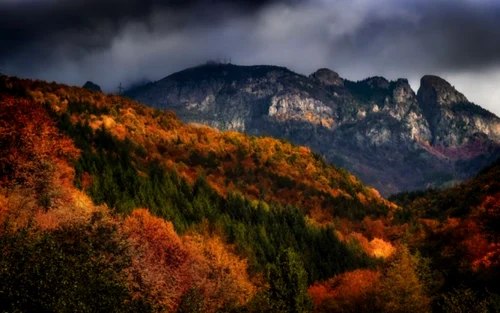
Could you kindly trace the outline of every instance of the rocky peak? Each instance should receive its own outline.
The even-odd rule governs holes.
[[[340,78],[339,74],[331,70],[326,68],[323,68],[310,75],[311,78],[317,80],[323,84],[327,86],[344,86],[344,82],[342,78]]]
[[[365,81],[371,88],[378,89],[388,89],[390,85],[389,81],[383,77],[377,76],[366,79]]]
[[[88,81],[83,85],[83,88],[88,89],[93,91],[97,91],[101,92],[102,91],[99,85],[92,83],[94,82]]]
[[[416,103],[416,96],[407,79],[398,79],[397,81],[393,82],[393,96],[394,102],[400,104],[404,103],[409,105],[414,103],[415,101]]]
[[[418,98],[420,102],[427,106],[447,106],[452,105],[458,103],[463,103],[468,102],[467,98],[463,94],[459,92],[445,80],[437,76],[430,75],[422,76],[420,87],[418,91]]]
[[[401,85],[410,86],[408,80],[409,79],[402,78],[398,78],[395,82],[395,83],[397,86]]]

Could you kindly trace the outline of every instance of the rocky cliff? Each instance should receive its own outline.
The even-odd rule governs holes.
[[[213,64],[193,68],[171,75],[157,82],[148,84],[129,91],[128,96],[157,108],[174,110],[184,121],[206,124],[221,129],[231,129],[255,135],[268,135],[289,140],[297,144],[306,145],[323,155],[330,161],[351,171],[365,182],[377,188],[385,195],[401,191],[444,185],[465,179],[500,155],[500,119],[493,114],[470,102],[447,82],[437,76],[423,76],[417,95],[405,79],[389,81],[382,77],[373,77],[356,82],[343,79],[336,73],[328,69],[321,69],[308,77],[297,74],[285,68],[270,66],[239,66],[227,64]]]

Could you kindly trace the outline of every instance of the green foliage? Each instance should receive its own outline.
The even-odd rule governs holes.
[[[220,220],[230,241],[237,243],[237,250],[249,260],[250,269],[257,271],[263,271],[266,264],[273,263],[278,256],[280,251],[292,248],[299,254],[309,275],[309,282],[323,280],[348,270],[373,265],[375,261],[358,249],[355,244],[346,245],[337,238],[332,228],[317,228],[308,226],[300,210],[295,208],[289,207],[285,209],[274,204],[270,205],[260,202],[257,206],[241,196],[232,194],[224,201],[225,205],[221,207],[219,212],[222,216]]]
[[[276,312],[283,312],[298,313],[309,312],[312,307],[312,301],[307,291],[307,274],[299,257],[292,249],[287,249],[280,254],[277,259],[275,264],[269,266],[268,271],[268,279],[270,284],[269,297],[272,309]]]
[[[140,175],[137,167],[133,161],[133,153],[142,154],[141,147],[134,144],[128,140],[119,140],[102,127],[94,132],[88,125],[78,123],[74,125],[68,122],[69,116],[63,115],[59,123],[60,128],[73,138],[77,147],[81,149],[81,156],[75,165],[76,175],[76,187],[84,188],[82,178],[87,173],[91,178],[91,186],[86,190],[96,204],[106,204],[121,213],[128,213],[138,207],[147,207],[156,215],[172,221],[178,230],[182,231],[187,225],[180,210],[184,207],[189,213],[191,205],[191,192],[185,181],[180,179],[175,171],[167,172],[163,166],[156,162],[151,162],[147,167],[139,168],[147,175]]]
[[[478,292],[462,286],[442,295],[442,299],[440,303],[440,309],[446,313],[463,313],[474,312],[479,313],[500,312],[500,296],[493,294],[487,292],[485,296],[481,296]]]
[[[331,228],[320,229],[308,226],[302,210],[292,207],[284,208],[280,205],[261,202],[256,205],[241,195],[230,194],[225,198],[216,193],[201,175],[192,187],[174,171],[169,171],[162,165],[154,161],[139,165],[134,161],[134,153],[140,153],[140,147],[127,140],[119,140],[102,127],[94,131],[87,125],[79,123],[74,125],[69,122],[69,116],[61,115],[58,127],[73,139],[82,152],[80,158],[75,165],[76,173],[76,185],[86,191],[96,204],[106,204],[121,213],[129,213],[133,209],[139,207],[147,208],[155,215],[172,221],[177,231],[181,233],[189,227],[207,220],[212,227],[221,226],[231,243],[235,243],[238,253],[249,260],[250,271],[263,273],[268,263],[274,262],[279,251],[289,248],[293,248],[300,252],[311,282],[326,279],[344,271],[374,264],[374,260],[352,245],[348,246],[340,241]],[[339,215],[352,215],[360,218],[365,215],[364,207],[359,201],[340,197],[336,198],[328,197],[332,202],[324,206],[334,206]],[[86,189],[82,180],[86,172],[91,178],[91,185]],[[292,184],[290,180],[283,180],[282,184]],[[139,170],[145,175],[139,174]]]
[[[397,251],[383,276],[379,294],[377,295],[379,305],[384,312],[408,312],[421,313],[430,312],[429,300],[425,293],[425,287],[418,274],[418,259],[411,255],[410,252],[406,246],[400,246]]]
[[[130,261],[123,245],[117,236],[115,227],[100,222],[97,216],[90,224],[69,226],[50,232],[38,234],[30,234],[30,230],[26,229],[0,237],[0,282],[0,312],[150,312],[149,306],[140,299],[133,300],[128,289],[124,284],[124,270]]]

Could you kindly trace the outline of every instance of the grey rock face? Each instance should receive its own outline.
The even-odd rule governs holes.
[[[431,75],[427,75],[421,78],[421,84],[420,88],[418,92],[418,96],[421,101],[429,105],[440,106],[447,106],[452,105],[458,103],[464,103],[468,102],[467,98],[463,94],[459,92],[446,81],[440,77]]]
[[[424,114],[429,122],[433,136],[433,144],[449,147],[457,146],[465,144],[470,141],[474,134],[484,134],[496,142],[500,140],[500,126],[498,117],[476,105],[470,103],[464,95],[458,91],[447,82],[440,77],[427,75],[421,79],[421,86],[418,92],[418,100]]]
[[[268,135],[287,139],[297,144],[309,146],[335,164],[344,167],[386,195],[404,190],[409,190],[441,185],[462,180],[473,174],[481,167],[500,155],[500,119],[491,113],[471,103],[445,80],[435,76],[424,76],[417,96],[405,79],[389,81],[381,77],[372,77],[356,83],[343,79],[336,73],[327,69],[321,69],[307,77],[292,72],[287,69],[273,66],[241,66],[216,64],[193,68],[172,75],[154,83],[129,91],[128,96],[157,108],[174,110],[185,122],[203,123],[220,129],[242,131],[255,135]]]

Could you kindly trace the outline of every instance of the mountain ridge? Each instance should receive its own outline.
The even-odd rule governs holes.
[[[254,135],[265,134],[307,146],[326,157],[330,161],[351,171],[368,185],[372,185],[386,195],[404,190],[420,189],[431,186],[437,187],[463,180],[475,174],[470,168],[478,169],[488,164],[478,161],[480,156],[490,160],[499,153],[500,137],[500,119],[492,113],[470,102],[444,79],[430,75],[423,76],[420,89],[416,93],[405,78],[390,81],[378,75],[356,82],[341,78],[336,72],[328,69],[320,69],[308,76],[297,74],[287,68],[272,66],[240,66],[229,64],[212,64],[192,68],[170,75],[156,82],[127,92],[130,97],[157,108],[172,109],[186,122],[205,124],[223,130],[227,129],[241,131]]]

